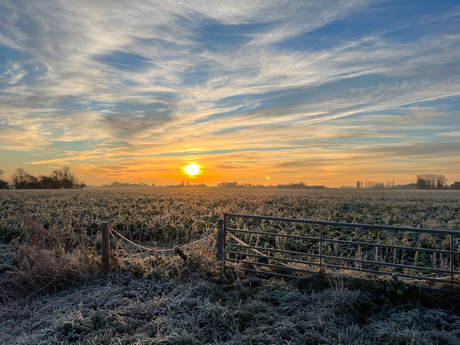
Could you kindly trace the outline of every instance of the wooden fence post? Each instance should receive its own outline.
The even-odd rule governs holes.
[[[109,225],[106,221],[105,223],[101,223],[102,241],[102,268],[107,271],[109,271],[109,262],[110,242],[109,229]]]
[[[320,265],[320,272],[323,273],[322,271],[323,269],[323,224],[321,224],[320,233],[319,249]]]
[[[178,255],[185,261],[187,261],[187,255],[181,250],[179,246],[175,246],[173,250],[174,250],[174,252]]]
[[[223,249],[225,250],[227,243],[227,213],[224,213],[223,220]]]
[[[218,221],[218,225],[217,244],[217,251],[216,255],[217,261],[222,261],[223,257],[223,245],[224,241],[223,226],[223,219],[219,219]]]

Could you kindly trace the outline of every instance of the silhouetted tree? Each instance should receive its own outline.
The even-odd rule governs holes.
[[[40,188],[39,179],[33,175],[27,174],[26,179],[26,188],[29,189],[36,189]]]
[[[40,188],[40,182],[38,178],[28,173],[22,168],[17,168],[11,177],[11,178],[16,189],[36,189]]]
[[[430,185],[428,185],[427,181],[425,179],[419,178],[418,180],[417,178],[417,183],[416,183],[418,188],[421,189],[430,189]]]
[[[61,188],[70,189],[78,182],[75,176],[70,171],[70,167],[66,166],[64,166],[61,170]]]
[[[46,188],[55,189],[61,189],[59,188],[70,189],[74,187],[78,182],[75,176],[70,172],[70,168],[68,166],[64,166],[61,170],[54,170],[49,178],[43,179],[45,185],[49,186]]]
[[[73,188],[75,186],[79,188],[82,188],[87,185],[85,183],[83,187],[78,183],[78,179],[70,172],[70,168],[67,166],[59,170],[54,170],[50,176],[40,175],[38,178],[26,172],[24,169],[20,168],[16,169],[11,178],[14,185],[16,189],[36,189],[40,188],[45,189],[58,189],[62,188],[69,189]]]
[[[11,176],[12,182],[16,189],[23,189],[27,187],[28,173],[22,168],[17,168],[13,174]]]
[[[460,190],[460,182],[454,182],[456,183],[452,184],[450,188],[456,190]]]
[[[436,187],[437,189],[441,189],[444,188],[447,182],[447,179],[442,175],[436,175]]]
[[[1,168],[0,171],[0,189],[6,189],[8,187],[8,183],[7,181],[2,179],[2,174],[3,176],[4,172]]]
[[[39,178],[39,188],[44,189],[52,189],[53,183],[54,180],[53,180],[51,176],[40,175]]]
[[[416,176],[417,183],[417,187],[420,189],[441,189],[445,187],[447,180],[444,175],[436,174],[421,174]]]

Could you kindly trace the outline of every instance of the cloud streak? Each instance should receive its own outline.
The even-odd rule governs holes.
[[[402,159],[414,157],[414,151],[407,141],[420,143],[420,147],[444,147],[438,154],[447,158],[459,152],[454,146],[460,126],[458,118],[460,90],[460,38],[453,28],[458,18],[458,7],[440,6],[432,16],[432,9],[420,10],[413,16],[395,15],[392,24],[372,25],[365,20],[379,22],[379,15],[390,9],[376,1],[285,2],[281,1],[222,2],[142,1],[81,2],[73,4],[63,0],[41,0],[33,2],[17,0],[0,4],[0,64],[0,148],[8,151],[39,153],[51,159],[23,160],[28,164],[50,167],[59,164],[70,164],[95,182],[101,181],[101,166],[112,166],[120,175],[124,171],[132,178],[129,165],[136,164],[150,171],[159,171],[156,179],[170,183],[180,175],[162,173],[191,159],[206,161],[215,181],[226,174],[222,168],[230,155],[237,161],[249,161],[240,174],[254,180],[257,167],[280,169],[284,160],[288,166],[278,179],[301,178],[298,171],[287,169],[320,152],[323,156],[318,162],[329,164],[336,157],[351,157],[361,164],[354,152],[362,147],[377,147]],[[75,143],[88,142],[84,150],[59,150],[53,145],[59,142]],[[246,158],[245,152],[259,152],[262,158],[251,168],[252,158]],[[452,161],[448,165],[452,172],[460,166]],[[434,155],[422,159],[437,164]],[[152,157],[141,163],[140,155]],[[354,177],[343,175],[341,181]],[[379,164],[388,164],[387,157]]]

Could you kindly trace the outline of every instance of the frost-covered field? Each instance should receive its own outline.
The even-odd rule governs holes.
[[[296,191],[225,189],[157,189],[121,189],[115,190],[93,189],[70,191],[0,191],[0,239],[7,242],[18,235],[24,220],[33,219],[39,220],[46,228],[55,225],[85,230],[91,240],[95,238],[101,222],[109,222],[113,228],[137,243],[154,244],[164,247],[189,243],[215,232],[218,219],[224,212],[327,221],[453,230],[460,230],[460,191],[394,191],[348,190]],[[324,227],[324,238],[446,250],[450,250],[450,237],[405,232]],[[398,251],[329,243],[324,248],[324,253],[329,255],[416,266],[433,266],[445,268],[449,265],[450,256],[414,251]],[[318,228],[275,222],[230,219],[229,225],[233,227],[319,237]],[[318,243],[289,240],[276,241],[272,239],[246,236],[244,240],[260,246],[280,247],[284,249],[318,254]],[[454,238],[454,250],[460,251],[460,236]]]
[[[157,189],[120,189],[52,190],[0,190],[0,239],[7,241],[17,235],[25,217],[39,219],[46,224],[58,224],[86,228],[89,234],[96,232],[100,222],[109,222],[125,234],[138,241],[155,241],[165,243],[177,241],[183,243],[202,236],[214,230],[218,219],[224,212],[342,222],[429,228],[451,230],[459,230],[460,222],[460,191],[392,191],[348,190],[298,191],[224,189]]]
[[[185,244],[215,232],[217,220],[225,212],[343,222],[459,230],[460,218],[460,193],[452,191],[439,192],[338,190],[308,191],[193,189],[155,189],[110,190],[96,189],[62,191],[0,191],[0,239],[4,244],[0,251],[1,262],[14,266],[9,270],[1,269],[0,278],[4,280],[0,288],[0,344],[58,344],[65,343],[100,344],[323,344],[460,344],[460,322],[457,293],[431,296],[413,286],[404,284],[396,278],[372,280],[353,279],[349,280],[317,274],[296,282],[241,277],[237,279],[223,273],[215,261],[214,243],[210,241],[196,248],[186,249],[189,259],[186,263],[176,256],[123,254],[117,259],[116,270],[108,275],[99,272],[95,249],[90,250],[90,245],[97,236],[99,222],[107,221],[115,229],[136,242],[168,248],[175,244]],[[435,236],[405,237],[397,233],[328,228],[325,235],[331,238],[347,238],[443,249],[447,249],[445,239]],[[34,226],[44,233],[79,234],[73,237],[80,251],[59,253],[50,246],[54,240],[45,239],[40,250],[33,250],[34,241],[40,241],[40,235],[31,240]],[[231,226],[303,234],[314,229],[280,223],[231,221]],[[432,256],[409,254],[399,258],[392,253],[363,251],[360,257],[400,260],[413,264],[428,265],[435,263]],[[33,260],[51,260],[58,255],[69,259],[64,266],[45,271],[37,271]],[[19,265],[6,257],[9,250],[28,258],[27,265]],[[28,286],[40,286],[34,291],[24,289],[16,297],[9,289],[19,282]],[[20,249],[20,243],[8,242],[25,233],[29,234],[29,242]],[[325,248],[331,252],[341,250],[342,255],[357,255],[350,249],[332,247]],[[36,282],[29,272],[41,272],[42,276]],[[442,265],[442,258],[436,257],[437,264]],[[404,295],[394,293],[398,288]],[[289,246],[289,242],[275,244]],[[20,264],[24,258],[17,256]]]

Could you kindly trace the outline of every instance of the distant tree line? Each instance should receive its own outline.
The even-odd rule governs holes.
[[[294,183],[286,185],[282,185],[280,184],[276,187],[281,188],[300,189],[323,189],[326,187],[322,185],[318,185],[310,186],[308,185],[304,182],[300,182],[298,183]]]
[[[238,182],[234,181],[232,182],[226,182],[218,183],[217,187],[232,188],[255,188],[266,187],[263,185],[259,184],[243,183],[239,184]]]
[[[3,180],[2,176],[4,173],[4,172],[1,168],[0,171],[0,189],[6,189],[8,186],[8,182],[5,180]]]
[[[448,187],[447,180],[444,175],[438,174],[421,174],[416,177],[416,181],[417,188],[422,189],[445,189],[460,190],[460,182],[455,182]]]
[[[264,185],[260,184],[243,183],[239,183],[235,181],[231,182],[223,182],[218,184],[217,187],[224,188],[266,188],[268,187]],[[301,182],[297,183],[293,183],[282,185],[284,184],[279,184],[276,186],[271,185],[267,188],[280,188],[303,189],[323,189],[326,187],[324,186],[310,186],[308,185],[304,182]]]
[[[460,182],[456,182],[449,187],[447,183],[447,180],[444,175],[438,174],[421,174],[416,176],[416,183],[405,185],[395,185],[394,181],[381,182],[369,181],[358,181],[355,188],[382,189],[421,189],[425,190],[430,189],[438,189],[436,190],[447,189],[460,190]],[[347,188],[352,188],[351,186]]]
[[[419,189],[444,189],[447,187],[446,184],[447,180],[444,175],[436,174],[419,174],[421,175],[417,175],[416,180],[417,180],[416,184]]]
[[[78,188],[82,189],[86,186],[85,182],[78,180],[73,173],[70,172],[70,168],[68,166],[64,166],[63,168],[53,171],[51,175],[40,175],[37,177],[27,172],[22,168],[17,168],[11,176],[10,183],[2,178],[4,171],[0,169],[0,188],[3,189],[8,188],[10,185],[16,189],[67,189]]]
[[[181,181],[181,183],[177,185],[166,185],[166,187],[171,188],[206,188],[207,186],[207,185],[202,183],[200,184],[190,184],[190,182],[189,181],[183,182],[185,181]]]
[[[129,187],[155,187],[155,183],[153,183],[150,185],[141,182],[137,184],[133,183],[123,183],[115,181],[113,183],[109,185],[105,184],[102,185],[102,187],[122,188]]]
[[[393,181],[380,182],[374,181],[358,181],[356,187],[356,188],[361,189],[359,188],[374,189],[390,189],[395,188],[395,182]]]

